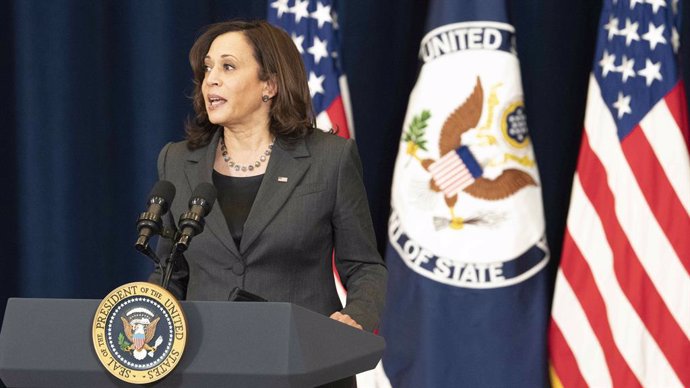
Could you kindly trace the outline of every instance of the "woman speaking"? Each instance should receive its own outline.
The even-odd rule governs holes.
[[[175,267],[170,285],[177,298],[191,300],[228,300],[231,290],[237,287],[275,302],[291,302],[355,327],[370,331],[377,327],[385,293],[386,269],[377,251],[362,175],[362,168],[355,142],[316,129],[305,70],[299,53],[288,34],[264,21],[229,21],[209,26],[193,45],[189,57],[194,76],[193,106],[196,116],[188,122],[186,141],[166,144],[158,158],[159,179],[173,182],[180,198],[190,198],[194,188],[201,182],[213,183],[218,192],[218,199],[206,220],[205,231],[197,237]],[[333,280],[332,261],[334,251],[337,271],[347,291],[346,308],[341,306]],[[177,200],[164,220],[168,227],[174,227],[174,220],[187,210],[187,204]],[[170,241],[161,239],[157,247],[159,256],[166,257],[171,249]],[[159,281],[161,274],[154,271],[150,281]]]

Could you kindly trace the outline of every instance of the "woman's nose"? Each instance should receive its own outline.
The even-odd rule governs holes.
[[[217,71],[215,68],[211,68],[207,73],[205,82],[206,82],[208,86],[219,86],[221,85],[221,81]]]

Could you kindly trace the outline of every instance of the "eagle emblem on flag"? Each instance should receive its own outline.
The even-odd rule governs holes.
[[[498,101],[495,91],[490,92],[487,104],[487,118],[484,125],[479,125],[483,107],[484,91],[481,80],[477,77],[473,91],[446,119],[441,128],[438,143],[440,159],[436,160],[432,158],[421,158],[417,154],[420,150],[426,150],[426,142],[423,138],[423,130],[430,115],[429,111],[424,111],[412,120],[410,128],[403,138],[407,143],[406,152],[417,160],[426,171],[430,173],[429,187],[433,192],[442,193],[450,214],[450,219],[435,217],[436,228],[449,227],[453,229],[462,229],[465,224],[489,224],[499,218],[486,214],[465,218],[456,215],[455,210],[459,193],[463,192],[475,198],[488,201],[494,201],[508,198],[524,187],[538,185],[529,173],[517,168],[504,168],[490,176],[484,174],[485,170],[473,150],[480,148],[495,148],[498,142],[495,134],[491,132],[496,115],[494,111]],[[505,142],[509,147],[522,148],[528,140],[524,124],[524,115],[521,102],[510,106],[501,117],[501,128]],[[499,153],[498,160],[494,149],[493,155],[488,162],[489,166],[498,167],[510,159],[526,165],[534,164],[532,160],[509,153]],[[472,138],[473,146],[463,145],[463,138]],[[498,84],[491,89],[496,89],[502,85]]]

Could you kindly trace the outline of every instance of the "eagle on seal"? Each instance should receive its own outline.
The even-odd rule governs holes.
[[[124,329],[125,337],[133,344],[124,349],[127,352],[132,351],[133,356],[138,360],[144,359],[148,351],[154,351],[157,349],[148,345],[155,335],[157,323],[159,322],[160,317],[155,318],[152,322],[148,322],[148,319],[142,320],[137,319],[132,321],[132,323],[128,322],[124,317],[121,317]]]
[[[439,154],[441,158],[450,152],[454,152],[462,146],[462,134],[473,128],[477,127],[481,116],[483,103],[484,93],[480,80],[478,76],[475,87],[467,99],[449,115],[442,127],[439,139]],[[519,169],[507,168],[493,180],[480,176],[476,177],[473,183],[461,190],[473,197],[485,200],[499,200],[509,197],[524,187],[537,184],[529,174]],[[454,208],[458,199],[458,194],[443,197],[450,211],[451,215],[449,226],[454,229],[460,229],[469,221],[455,215]],[[428,158],[420,161],[423,168],[427,171],[436,160]],[[432,177],[430,183],[430,189],[435,192],[443,191]]]

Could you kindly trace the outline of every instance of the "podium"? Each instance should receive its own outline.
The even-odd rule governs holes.
[[[188,333],[186,348],[179,364],[164,380],[148,385],[158,387],[313,387],[350,376],[375,367],[382,355],[385,344],[383,338],[351,327],[293,304],[265,302],[206,302],[182,301],[182,305],[187,319]],[[131,385],[116,378],[106,371],[97,358],[93,347],[91,332],[93,318],[100,301],[76,299],[31,299],[13,298],[8,301],[0,338],[0,378],[9,387],[122,387]]]

